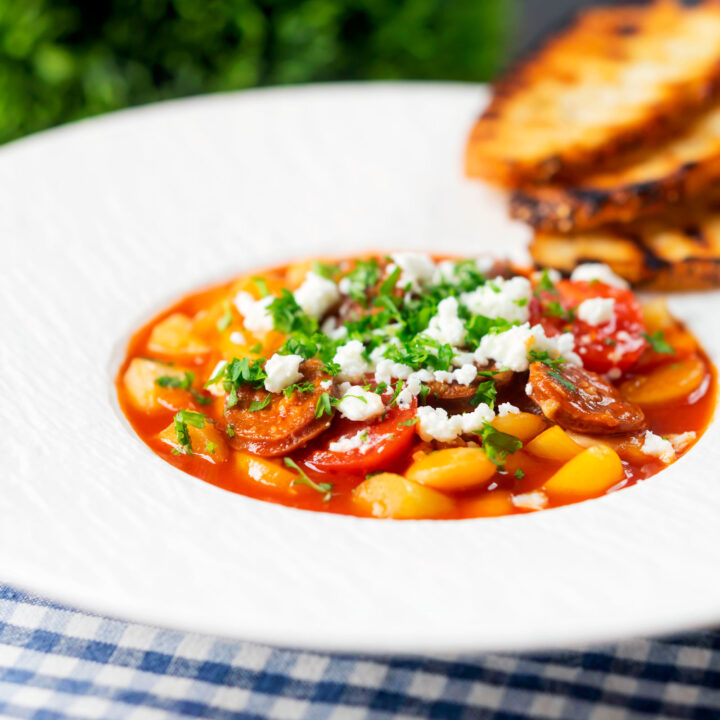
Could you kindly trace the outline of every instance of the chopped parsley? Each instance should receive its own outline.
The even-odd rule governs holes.
[[[332,411],[333,405],[337,404],[339,400],[333,397],[327,392],[323,392],[319,397],[316,404],[315,413],[315,418],[321,418],[324,414],[332,415],[333,409]]]
[[[191,387],[195,377],[194,373],[187,370],[182,378],[165,375],[156,378],[155,382],[159,387],[188,390],[191,394],[193,398],[198,404],[203,406],[208,405],[212,402],[212,398],[207,397]]]
[[[669,345],[665,339],[664,334],[660,329],[651,334],[642,333],[643,337],[648,341],[655,352],[662,354],[675,354],[674,349]]]
[[[485,453],[490,460],[498,466],[502,466],[507,456],[514,453],[522,448],[523,444],[520,439],[507,433],[501,432],[487,422],[481,430],[474,431],[474,433],[480,436]]]
[[[306,393],[311,392],[315,389],[315,385],[311,382],[306,382],[302,383],[298,383],[292,384],[284,388],[282,392],[286,397],[290,397],[294,392],[302,393]]]
[[[409,427],[413,426],[419,421],[419,417],[414,417],[402,422],[398,422],[398,426],[403,427]]]
[[[378,283],[380,276],[380,269],[377,262],[374,258],[368,261],[362,260],[358,260],[353,270],[348,273],[346,277],[348,281],[349,288],[348,293],[352,299],[359,303],[363,307],[367,307],[367,291]]]
[[[567,389],[571,392],[577,392],[577,388],[574,383],[568,380],[562,375],[557,371],[553,369],[548,369],[548,375],[552,377]]]
[[[233,317],[232,312],[230,308],[229,302],[224,302],[224,313],[217,321],[216,325],[218,330],[222,332],[227,329],[232,322]]]
[[[404,386],[405,382],[402,380],[398,380],[396,383],[393,394],[390,400],[387,405],[391,407],[397,403],[397,399]]]
[[[267,407],[271,403],[272,399],[272,394],[268,393],[262,400],[256,401],[252,401],[248,409],[251,412],[255,412],[263,409]]]
[[[256,287],[262,298],[267,297],[270,293],[265,279],[261,277],[253,277],[252,281]]]
[[[492,379],[479,384],[474,395],[469,401],[472,406],[476,407],[482,403],[487,404],[491,409],[494,408],[497,393],[497,389]]]
[[[174,376],[164,375],[155,379],[155,384],[163,388],[168,388],[189,389],[194,381],[195,377],[194,373],[190,371],[186,371],[182,378]]]
[[[307,475],[291,458],[284,457],[284,464],[298,473],[299,477],[293,480],[291,485],[303,485],[323,494],[322,502],[328,502],[332,496],[333,483],[322,482],[317,483],[310,479]]]
[[[329,264],[318,261],[313,261],[312,268],[313,272],[318,275],[332,280],[340,271],[340,266]]]
[[[210,455],[214,454],[217,449],[218,445],[217,444],[207,440],[205,448],[206,450]]]
[[[550,355],[547,351],[539,351],[532,349],[528,353],[528,358],[532,361],[536,361],[552,367],[559,367],[565,363],[565,359],[561,357],[553,358]]]
[[[551,279],[549,273],[547,269],[543,269],[539,280],[536,286],[535,291],[535,295],[538,296],[541,291],[544,291],[552,293],[557,293],[557,289]]]
[[[233,424],[228,424],[225,431],[228,437],[231,438],[235,437],[235,429]]]
[[[518,479],[522,479],[526,476],[525,475],[524,471],[520,468],[519,468],[515,470],[514,476]]]
[[[275,329],[282,333],[288,334],[299,332],[310,335],[317,331],[317,320],[307,315],[302,309],[295,299],[292,293],[288,289],[283,289],[280,297],[276,297],[267,308],[273,318],[273,324]]]
[[[206,423],[206,416],[201,413],[185,410],[181,410],[174,416],[173,423],[177,441],[181,448],[173,452],[177,454],[183,453],[187,455],[193,455],[191,441],[188,426],[194,427],[200,429],[204,428]]]

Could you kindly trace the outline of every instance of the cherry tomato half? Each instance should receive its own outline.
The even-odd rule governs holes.
[[[625,371],[634,365],[649,345],[644,336],[645,330],[641,307],[630,290],[619,288],[595,281],[591,282],[562,280],[555,284],[555,289],[542,291],[539,298],[534,299],[530,307],[532,324],[541,323],[549,336],[564,332],[572,332],[575,337],[576,350],[587,369],[601,373],[609,372],[613,367]],[[613,298],[615,302],[613,316],[607,322],[594,326],[575,317],[575,311],[582,302],[592,298]]]
[[[403,410],[396,407],[390,407],[382,418],[368,422],[356,422],[341,418],[336,419],[328,432],[324,433],[321,441],[300,457],[302,461],[321,471],[332,472],[343,472],[351,474],[363,474],[379,469],[387,469],[407,454],[415,433],[415,428],[411,421],[416,413],[416,402],[410,408]],[[358,444],[358,447],[350,447],[344,450],[338,449],[329,449],[336,443],[348,445]]]

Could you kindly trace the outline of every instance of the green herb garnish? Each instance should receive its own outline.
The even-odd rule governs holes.
[[[323,482],[317,483],[310,479],[304,471],[290,458],[287,457],[283,459],[286,466],[297,471],[299,475],[299,477],[293,480],[291,485],[304,485],[316,491],[324,494],[322,501],[325,502],[329,501],[332,496],[333,483],[329,483]]]
[[[258,401],[253,401],[248,408],[249,412],[255,412],[263,409],[267,407],[271,403],[272,399],[272,394],[268,393],[262,400]]]
[[[514,453],[522,448],[523,444],[520,439],[510,434],[499,431],[487,422],[481,430],[474,431],[474,433],[480,436],[485,453],[490,460],[498,466],[502,466],[507,456]]]
[[[487,404],[491,409],[494,408],[497,392],[495,384],[492,380],[488,380],[479,384],[474,395],[469,401],[472,406],[476,407],[482,403]]]
[[[674,349],[665,340],[664,334],[660,329],[651,334],[643,333],[642,336],[648,341],[655,352],[662,354],[675,354]]]
[[[572,392],[577,392],[577,388],[575,384],[563,377],[560,373],[553,369],[549,369],[547,373],[565,387],[568,390]]]

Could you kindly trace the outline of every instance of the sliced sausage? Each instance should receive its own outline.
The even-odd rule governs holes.
[[[564,428],[583,433],[609,435],[639,431],[645,427],[645,418],[642,410],[637,406],[622,399],[617,389],[600,375],[577,366],[568,364],[552,368],[538,361],[530,365],[529,380],[530,384],[529,395],[540,407],[544,415]]]
[[[499,371],[491,377],[480,375],[469,385],[462,385],[455,382],[449,383],[433,381],[427,383],[430,390],[427,400],[429,404],[438,406],[449,410],[458,412],[471,409],[470,401],[474,396],[480,383],[490,380],[493,381],[498,391],[508,386],[513,378],[513,371]]]
[[[239,450],[247,450],[261,456],[269,457],[283,455],[302,446],[328,428],[332,421],[332,415],[325,414],[320,418],[315,417],[317,402],[323,392],[332,392],[322,388],[321,383],[332,379],[319,360],[310,359],[299,366],[303,377],[302,382],[311,382],[315,388],[309,392],[294,392],[287,398],[283,393],[273,394],[267,407],[253,412],[248,409],[252,402],[263,402],[269,394],[263,389],[255,389],[248,385],[238,388],[238,404],[225,411],[225,421],[234,428],[234,436],[228,440],[232,447]]]

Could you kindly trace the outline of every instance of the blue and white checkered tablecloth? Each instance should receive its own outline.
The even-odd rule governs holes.
[[[470,658],[428,658],[354,657],[287,650],[140,625],[71,610],[0,585],[0,717],[43,720],[99,718],[122,719],[187,718],[309,720],[408,720],[412,718],[518,720],[522,718],[561,718],[571,720],[619,720],[623,718],[720,718],[720,632],[705,632],[651,641],[643,640],[574,652],[520,655],[488,654]]]

